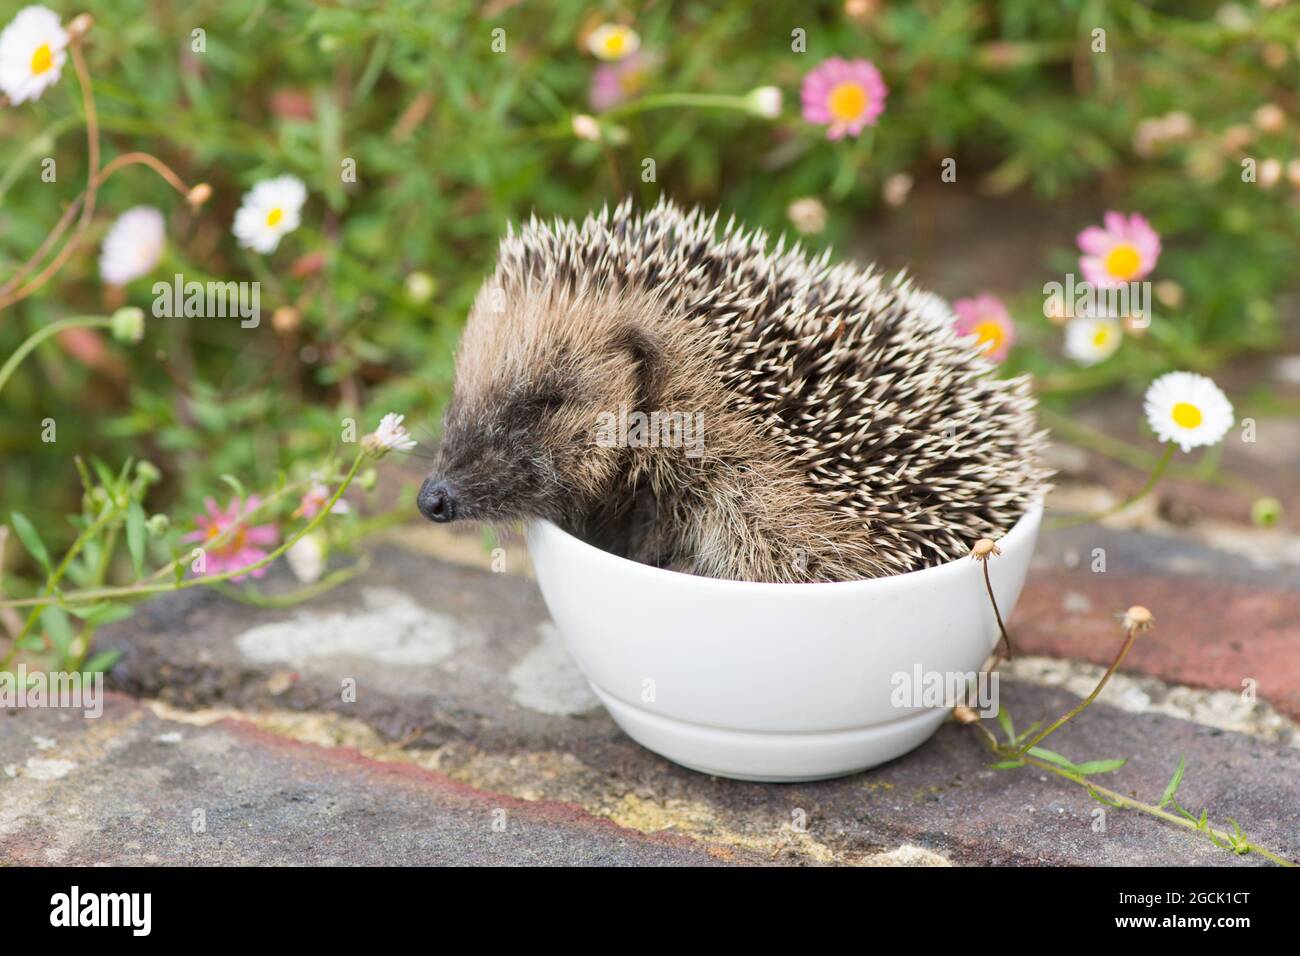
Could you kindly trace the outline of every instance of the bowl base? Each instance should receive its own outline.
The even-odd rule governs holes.
[[[786,733],[724,729],[697,724],[658,714],[618,699],[593,683],[592,688],[621,729],[641,745],[688,769],[714,776],[757,782],[805,782],[845,776],[875,767],[910,751],[931,737],[949,713],[948,709],[917,710],[889,723],[838,731]]]

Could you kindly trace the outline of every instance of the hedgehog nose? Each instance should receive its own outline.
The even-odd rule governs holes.
[[[456,501],[451,484],[445,480],[427,479],[422,485],[417,500],[417,505],[421,513],[431,521],[443,523],[453,520],[456,510]]]

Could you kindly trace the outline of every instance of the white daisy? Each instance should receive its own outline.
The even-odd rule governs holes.
[[[300,223],[300,211],[307,198],[306,186],[297,178],[290,174],[257,183],[244,197],[233,224],[233,231],[241,246],[266,254],[274,252],[283,236],[297,228]]]
[[[1084,365],[1094,365],[1112,357],[1122,344],[1123,330],[1121,322],[1112,316],[1077,317],[1070,320],[1066,327],[1064,351],[1068,357]]]
[[[380,457],[389,451],[408,451],[416,447],[417,443],[408,433],[403,425],[404,415],[389,413],[384,415],[377,429],[363,439],[363,446],[373,455]]]
[[[104,238],[100,260],[100,269],[103,280],[111,285],[122,286],[151,272],[161,260],[165,239],[164,217],[158,209],[141,205],[126,211],[112,225]]]
[[[1145,394],[1144,409],[1151,428],[1162,442],[1176,442],[1185,453],[1196,447],[1212,445],[1221,441],[1234,422],[1234,410],[1228,398],[1210,378],[1195,373],[1180,371],[1166,374],[1153,382]]]
[[[14,105],[39,98],[45,89],[57,82],[67,58],[66,47],[69,41],[68,35],[61,25],[57,14],[43,6],[34,5],[22,8],[0,35],[0,88]]]
[[[605,23],[598,27],[588,35],[587,44],[589,51],[601,60],[614,61],[623,59],[636,52],[640,44],[640,39],[636,32],[630,28],[622,25]]]

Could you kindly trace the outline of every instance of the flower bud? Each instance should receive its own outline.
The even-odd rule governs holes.
[[[429,301],[436,290],[436,284],[432,277],[424,272],[417,271],[409,273],[405,280],[405,288],[408,296],[414,304],[421,305]]]
[[[1270,527],[1276,525],[1280,519],[1283,511],[1283,507],[1280,501],[1273,497],[1260,497],[1253,502],[1251,508],[1251,520],[1257,527]]]
[[[780,116],[782,108],[782,92],[777,86],[763,86],[750,91],[746,98],[749,110],[756,115],[764,118],[775,119]]]
[[[117,310],[111,317],[111,328],[114,339],[126,344],[136,344],[142,339],[144,330],[144,314],[141,308],[129,306]]]
[[[575,137],[581,140],[596,142],[601,141],[601,132],[599,122],[593,117],[586,114],[575,114],[572,119],[572,130]]]

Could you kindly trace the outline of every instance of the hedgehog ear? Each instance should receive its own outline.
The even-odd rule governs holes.
[[[621,327],[615,333],[614,342],[615,348],[629,352],[635,365],[637,391],[635,409],[648,411],[658,407],[666,368],[664,362],[664,347],[658,337],[641,327],[629,324]]]

